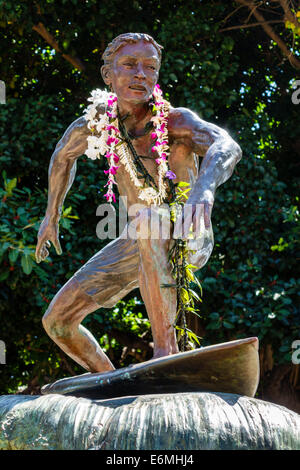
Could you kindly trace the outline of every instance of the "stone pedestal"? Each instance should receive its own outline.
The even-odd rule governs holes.
[[[192,392],[152,395],[147,395],[98,400],[59,395],[33,396],[12,395],[0,397],[0,449],[63,450],[212,450],[218,449],[243,450],[270,449],[282,450],[295,449],[300,450],[300,416],[284,407],[253,398],[227,393]]]

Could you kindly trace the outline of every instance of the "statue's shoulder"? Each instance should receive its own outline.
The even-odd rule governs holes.
[[[176,108],[170,107],[169,113],[168,128],[170,132],[174,132],[179,131],[184,129],[188,130],[192,130],[196,122],[200,120],[196,113],[189,109],[184,107],[180,107]]]

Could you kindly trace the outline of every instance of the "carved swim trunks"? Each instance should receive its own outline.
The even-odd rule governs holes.
[[[82,290],[96,301],[102,307],[110,308],[114,305],[132,290],[139,287],[139,281],[140,255],[137,240],[124,235],[125,230],[128,233],[128,224],[120,237],[112,241],[99,251],[84,265],[73,276],[79,284]],[[213,249],[213,234],[212,227],[202,233],[201,239],[189,240],[189,249],[190,249],[189,262],[194,265],[199,269],[205,265],[210,256]]]

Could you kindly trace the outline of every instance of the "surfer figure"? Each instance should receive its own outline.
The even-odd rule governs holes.
[[[128,213],[134,204],[143,204],[142,210],[133,215],[129,213],[129,221],[135,232],[135,236],[129,236],[128,226],[120,237],[114,240],[93,256],[60,290],[53,299],[43,318],[44,328],[53,341],[76,362],[90,372],[106,372],[116,369],[90,332],[80,324],[86,316],[101,307],[110,308],[132,290],[139,287],[151,324],[154,347],[154,358],[170,355],[179,352],[174,326],[177,309],[177,291],[175,287],[164,288],[175,284],[168,255],[177,231],[182,240],[192,247],[189,256],[189,262],[200,269],[208,260],[213,248],[213,235],[211,223],[211,215],[216,189],[232,175],[235,166],[241,157],[241,149],[225,130],[203,120],[187,108],[174,108],[164,99],[157,83],[161,61],[161,47],[149,35],[137,33],[121,34],[109,44],[103,54],[104,64],[101,69],[102,76],[111,93],[96,91],[92,94],[92,104],[85,114],[70,125],[58,143],[52,156],[49,169],[48,205],[38,233],[36,259],[39,263],[47,257],[52,243],[59,255],[62,251],[59,240],[59,223],[63,202],[74,180],[76,169],[76,160],[85,153],[89,157],[95,159],[100,155],[108,161],[106,200],[114,203],[114,189],[117,185],[120,196],[127,198]],[[190,188],[186,203],[192,209],[186,213],[179,213],[175,220],[170,236],[144,236],[145,227],[149,226],[152,218],[159,213],[162,227],[169,222],[168,211],[164,211],[165,206],[176,197],[176,185],[179,181]],[[197,237],[190,240],[190,228],[197,232]]]

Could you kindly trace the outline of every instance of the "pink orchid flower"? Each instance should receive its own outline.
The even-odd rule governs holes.
[[[109,192],[105,194],[104,197],[106,198],[107,202],[111,202],[112,199],[114,203],[115,201],[116,203],[116,198],[114,193],[113,192]]]
[[[112,125],[108,125],[106,128],[107,131],[113,130],[117,133],[118,133],[120,132],[118,128]]]
[[[106,112],[109,117],[114,119],[115,117],[116,119],[117,115],[116,113],[112,113],[108,111]]]
[[[113,97],[111,96],[108,100],[108,106],[113,106],[113,103],[117,101],[117,97]]]
[[[111,136],[109,136],[106,143],[107,143],[108,146],[112,144],[113,143],[115,143],[115,145],[120,141],[116,138]]]
[[[108,170],[104,170],[104,173],[107,174],[115,175],[116,174],[119,167],[120,166],[113,166]]]
[[[169,170],[170,171],[167,171],[165,175],[166,177],[167,178],[171,180],[176,178],[176,174]]]

